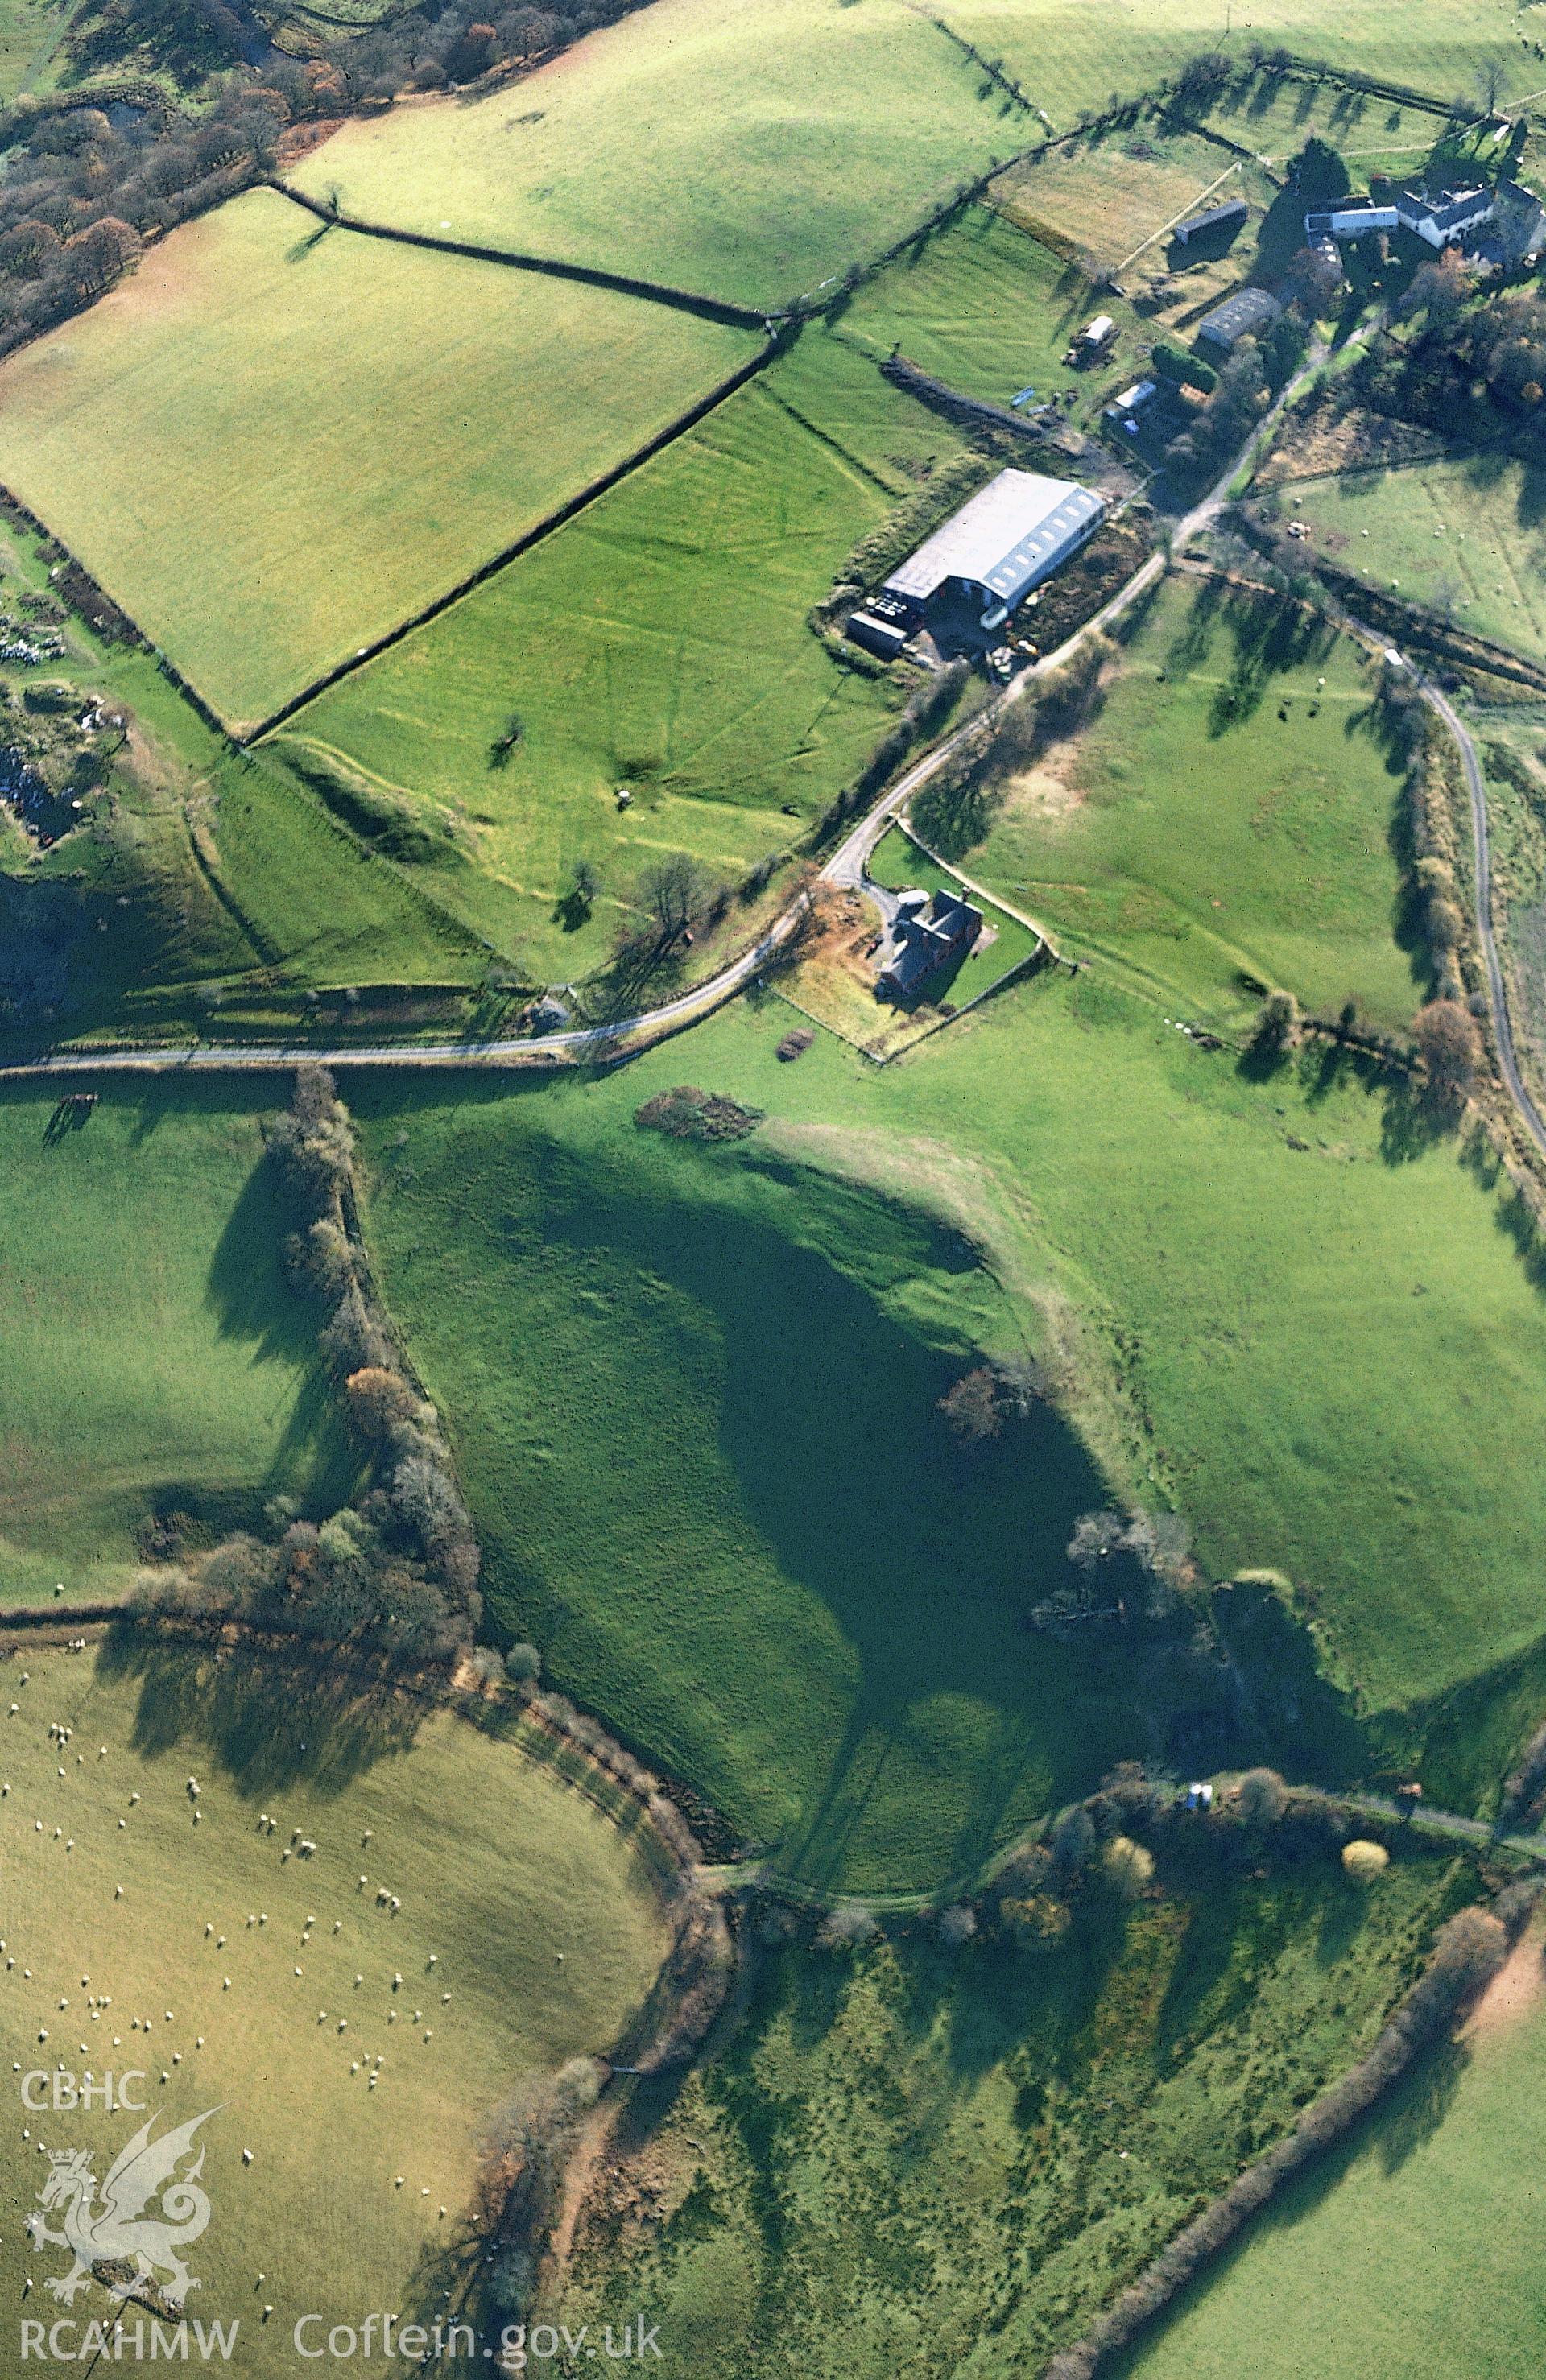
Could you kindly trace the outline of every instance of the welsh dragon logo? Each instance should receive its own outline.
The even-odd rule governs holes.
[[[152,2115],[118,2155],[98,2191],[89,2151],[51,2150],[49,2174],[38,2197],[43,2210],[63,2209],[63,2229],[49,2229],[44,2212],[30,2215],[26,2226],[35,2249],[52,2245],[68,2250],[76,2260],[69,2274],[44,2281],[48,2291],[67,2305],[91,2282],[95,2267],[108,2263],[133,2266],[128,2277],[105,2284],[111,2297],[122,2300],[145,2284],[161,2287],[159,2276],[169,2275],[162,2292],[177,2307],[200,2282],[190,2276],[179,2252],[202,2234],[211,2219],[211,2201],[198,2182],[203,2168],[203,2147],[185,2174],[177,2178],[178,2163],[191,2152],[195,2133],[216,2109],[207,2110],[153,2141],[151,2136],[156,2118]],[[159,2214],[148,2217],[143,2211],[159,2197]]]

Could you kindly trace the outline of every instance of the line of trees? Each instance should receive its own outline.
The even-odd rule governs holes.
[[[142,1573],[138,1591],[139,1609],[193,1617],[240,1616],[252,1623],[336,1644],[348,1642],[406,1660],[446,1662],[471,1641],[481,1614],[479,1549],[436,1413],[408,1374],[378,1305],[357,1236],[349,1230],[355,1148],[351,1120],[326,1069],[310,1064],[298,1068],[292,1104],[268,1129],[269,1160],[280,1168],[300,1220],[286,1246],[294,1278],[324,1307],[318,1347],[344,1393],[349,1426],[366,1456],[365,1485],[353,1501],[320,1523],[303,1517],[292,1499],[275,1496],[265,1508],[263,1531],[237,1534],[211,1550]]]

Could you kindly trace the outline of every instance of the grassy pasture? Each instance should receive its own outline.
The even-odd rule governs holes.
[[[749,303],[778,307],[888,248],[959,184],[1022,148],[1041,129],[920,13],[892,0],[655,0],[655,5],[592,36],[518,83],[478,100],[399,105],[379,120],[352,122],[298,168],[297,184],[317,195],[336,183],[350,212],[369,219],[587,262]]]
[[[955,453],[953,434],[839,340],[810,330],[791,351],[680,441],[531,553],[298,715],[266,750],[313,768],[335,755],[455,820],[458,858],[420,875],[494,941],[520,933],[527,962],[559,978],[577,976],[603,957],[642,869],[667,852],[689,851],[717,880],[736,882],[768,853],[786,849],[864,762],[899,698],[886,684],[834,662],[806,624],[849,553],[936,458]],[[569,871],[580,856],[598,865],[603,890],[590,919],[577,924],[559,909]],[[513,708],[525,723],[521,744],[498,766],[490,749]],[[636,800],[619,813],[615,795],[626,783]]]
[[[1411,958],[1395,942],[1401,883],[1392,846],[1401,782],[1369,718],[1369,674],[1357,649],[1290,609],[1221,601],[1215,589],[1178,580],[1164,590],[1127,645],[1099,714],[1071,743],[1054,747],[1015,784],[971,869],[1044,921],[1061,945],[1125,972],[1187,1015],[1239,1026],[1259,1002],[1240,976],[1288,986],[1315,1012],[1334,1014],[1351,994],[1385,1025],[1404,1026],[1422,994]]]
[[[373,1238],[388,1295],[448,1421],[484,1544],[496,1621],[547,1645],[557,1679],[702,1785],[749,1834],[812,1882],[906,1889],[964,1870],[1007,1829],[1125,1750],[1163,1747],[1165,1716],[1134,1701],[1122,1646],[1062,1649],[1019,1633],[1018,1617],[1054,1574],[1069,1516],[1104,1491],[1051,1414],[964,1463],[939,1429],[932,1402],[976,1345],[1008,1351],[1053,1334],[1069,1351],[1076,1414],[1117,1475],[1188,1516],[1206,1578],[1268,1564],[1295,1580],[1328,1670],[1366,1716],[1373,1758],[1418,1759],[1434,1797],[1473,1807],[1502,1772],[1541,1688],[1532,1546],[1546,1520],[1546,1493],[1525,1452],[1546,1420],[1546,1317],[1494,1184],[1402,1108],[1313,1055],[1261,1085],[1167,1029],[1159,1013],[1090,979],[1042,978],[880,1073],[826,1036],[794,1067],[773,1058],[788,1007],[733,1010],[614,1080],[449,1100],[416,1088],[372,1105]],[[630,1120],[641,1098],[685,1078],[768,1110],[773,1120],[742,1151],[702,1151],[646,1140]],[[906,1218],[909,1208],[969,1232],[1003,1296],[968,1263]],[[1277,1755],[1296,1767],[1343,1755],[1309,1717]],[[822,1172],[905,1203],[902,1213],[822,1184]],[[945,1545],[943,1569],[899,1551]]]
[[[230,2369],[256,2374],[293,2371],[292,2325],[308,2311],[347,2323],[388,2307],[434,2321],[461,2258],[479,2124],[529,2074],[609,2046],[649,1988],[665,1941],[648,1872],[607,1817],[536,1757],[508,1721],[486,1730],[457,1716],[245,1651],[222,1654],[130,1643],[74,1656],[28,1644],[0,1661],[0,1685],[18,1714],[0,1723],[7,1965],[0,1973],[6,2042],[27,2068],[141,2071],[158,2131],[216,2108],[200,2136],[213,2217],[188,2260],[203,2285],[189,2299],[189,2317],[240,2324]],[[55,2247],[34,2252],[22,2230],[43,2171],[39,2145],[91,2147],[98,2174],[144,2119],[132,2114],[28,2112],[11,2077],[0,2160],[0,2280],[14,2306],[30,2277],[29,2313],[53,2307],[41,2280],[66,2268]],[[77,2321],[111,2318],[96,2287],[72,2308]],[[312,1858],[283,1857],[297,1827],[318,1844]],[[375,1904],[378,1880],[401,1900],[396,1915]],[[46,1733],[52,1720],[74,1730],[62,1749]],[[185,1779],[201,1784],[197,1828]]]
[[[1188,1516],[1206,1578],[1265,1564],[1294,1580],[1328,1671],[1357,1701],[1375,1763],[1417,1761],[1435,1800],[1470,1808],[1493,1790],[1545,1694],[1532,1547],[1546,1525],[1546,1492],[1528,1454],[1546,1423],[1546,1310],[1491,1166],[1430,1135],[1401,1101],[1311,1053],[1262,1084],[1167,1028],[1158,1010],[1093,978],[1042,978],[880,1072],[826,1036],[794,1067],[773,1058],[789,1008],[732,1010],[611,1082],[567,1086],[436,1115],[428,1098],[381,1117],[377,1157],[407,1128],[406,1169],[379,1196],[373,1228],[390,1297],[447,1414],[487,1548],[498,1616],[554,1645],[558,1672],[709,1787],[740,1823],[802,1851],[808,1873],[849,1873],[862,1889],[938,1875],[1118,1740],[1146,1749],[1109,1665],[1082,1717],[1060,1655],[996,1632],[989,1553],[1017,1497],[1089,1495],[1077,1450],[994,1444],[986,1473],[920,1487],[847,1452],[850,1429],[884,1450],[930,1427],[927,1348],[1013,1347],[1052,1332],[1068,1348],[1078,1423],[1116,1475]],[[716,1353],[743,1295],[796,1313],[776,1233],[744,1257],[694,1214],[769,1197],[757,1157],[639,1148],[629,1117],[639,1099],[686,1078],[768,1110],[771,1156],[839,1175],[970,1232],[1008,1301],[973,1312],[955,1274],[915,1312],[917,1350],[881,1364],[861,1306],[849,1355],[818,1335],[851,1309],[816,1271],[779,1394]],[[907,1513],[936,1492],[959,1521],[991,1478],[994,1505],[967,1603],[955,1588],[899,1620],[895,1566],[875,1576],[849,1515],[852,1478]],[[931,1279],[926,1257],[862,1206],[834,1227],[833,1259],[865,1263],[881,1293]],[[1309,1720],[1278,1755],[1294,1767],[1322,1756]],[[615,1219],[594,1148],[631,1182]],[[783,1524],[767,1473],[798,1488],[798,1523]],[[599,1243],[590,1279],[563,1251],[589,1230]],[[544,1140],[576,1155],[550,1160],[563,1198],[535,1177]],[[1031,1589],[1030,1545],[1056,1539],[1048,1510],[1014,1575]],[[778,1233],[814,1228],[803,1188],[789,1217]],[[829,1397],[838,1402],[815,1456],[803,1451]],[[736,1419],[745,1395],[760,1401],[753,1440]],[[844,1482],[837,1517],[819,1483]]]
[[[1358,1901],[1331,1864],[1309,1860],[1269,1882],[1225,1877],[1204,1857],[1189,1869],[1162,1861],[1163,1886],[1127,1918],[1084,1903],[1062,1946],[1038,1957],[981,1937],[952,1951],[921,1926],[852,1962],[793,1946],[761,1952],[743,2028],[664,2110],[640,2161],[661,2193],[652,2221],[604,2192],[580,2244],[566,2318],[614,2319],[640,2299],[660,2311],[667,2380],[711,2370],[741,2380],[799,2370],[820,2380],[879,2380],[903,2358],[921,2380],[969,2372],[988,2380],[1040,2370],[1196,2205],[1291,2121],[1298,2102],[1347,2066],[1368,2043],[1452,1885],[1439,1862],[1390,1872],[1378,1894]]]
[[[1200,135],[1183,133],[1159,138],[1146,128],[1104,134],[1013,169],[992,187],[993,204],[1034,235],[1043,229],[1114,271],[1164,225],[1197,206],[1221,203],[1243,192],[1238,166]],[[1147,269],[1157,269],[1165,257],[1163,241],[1146,250]]]
[[[485,1547],[485,1589],[498,1628],[538,1636],[555,1679],[708,1791],[737,1826],[812,1886],[907,1891],[973,1870],[992,1841],[1092,1778],[1133,1729],[1141,1656],[1053,1645],[1023,1633],[1022,1611],[1067,1573],[1063,1553],[1074,1519],[1101,1491],[1083,1451],[1049,1413],[968,1458],[957,1452],[935,1404],[980,1342],[1013,1344],[1036,1318],[1015,1313],[956,1235],[780,1161],[663,1145],[631,1122],[645,1090],[681,1078],[677,1063],[563,1096],[393,1098],[370,1130],[376,1176],[370,1227],[388,1294],[456,1434],[457,1460]]]
[[[841,333],[879,363],[899,344],[907,358],[968,394],[1004,404],[1029,383],[1043,396],[1072,384],[1080,394],[1071,418],[1088,423],[1116,382],[1132,375],[1134,342],[1143,329],[1123,300],[1095,293],[1084,276],[991,207],[973,207],[943,231],[910,249],[859,291],[841,313]],[[1115,347],[1100,370],[1077,374],[1061,360],[1074,334],[1099,308],[1113,313],[1121,330]]]
[[[1116,6],[1093,8],[1087,0],[946,0],[940,13],[988,56],[1001,56],[1029,95],[1065,129],[1078,110],[1102,107],[1111,93],[1138,94],[1200,52],[1218,49],[1245,65],[1250,46],[1278,47],[1338,67],[1384,78],[1443,100],[1469,90],[1478,68],[1496,58],[1505,68],[1504,101],[1540,89],[1543,71],[1532,45],[1538,35],[1530,14],[1507,0],[1457,0],[1442,9],[1415,15],[1401,0],[1264,0],[1231,36],[1208,0],[1122,0]],[[1379,124],[1381,103],[1370,101],[1359,123]]]
[[[61,1578],[72,1595],[113,1593],[133,1572],[138,1530],[152,1511],[180,1510],[217,1530],[252,1519],[265,1497],[284,1490],[332,1509],[347,1491],[354,1472],[314,1351],[315,1315],[288,1289],[279,1250],[290,1220],[262,1154],[262,1098],[180,1085],[176,1091],[105,1087],[85,1127],[51,1136],[54,1091],[7,1089],[0,1102],[5,1258],[0,1265],[0,1318],[8,1382],[0,1500],[0,1599],[43,1599]]]
[[[294,205],[262,190],[250,193],[153,248],[135,275],[84,316],[23,350],[0,375],[0,472],[233,723],[253,723],[322,671],[396,623],[633,448],[754,350],[751,335],[603,292],[318,228]]]
[[[1521,1943],[1479,2014],[1437,2067],[1416,2075],[1346,2151],[1284,2193],[1210,2278],[1187,2297],[1155,2339],[1122,2369],[1133,2380],[1224,2380],[1240,2370],[1240,2341],[1249,2338],[1251,2368],[1265,2380],[1293,2380],[1310,2370],[1321,2380],[1356,2380],[1376,2369],[1388,2380],[1420,2380],[1439,2370],[1457,2380],[1503,2380],[1532,2366],[1540,2347],[1539,2224],[1535,2180],[1540,2159],[1540,2111],[1546,2084],[1546,2012],[1540,1998],[1541,1942],[1533,1935]]]
[[[1540,660],[1546,660],[1546,470],[1500,452],[1296,481],[1284,492],[1284,511],[1310,526],[1316,546],[1339,566],[1419,604],[1441,608],[1448,601],[1457,625]]]
[[[54,0],[6,0],[0,10],[0,93],[7,99],[22,91],[40,93],[54,88],[57,73],[56,58],[68,14]]]
[[[1204,1576],[1270,1565],[1295,1580],[1328,1670],[1357,1694],[1374,1744],[1422,1764],[1431,1795],[1471,1807],[1503,1773],[1543,1693],[1539,1621],[1527,1554],[1546,1506],[1522,1453],[1543,1420],[1546,1310],[1490,1167],[1428,1135],[1403,1106],[1314,1055],[1258,1085],[1224,1052],[1200,1052],[1145,1004],[1091,980],[1044,977],[878,1075],[824,1038],[796,1068],[776,1065],[774,1020],[727,1014],[696,1036],[695,1077],[775,1113],[779,1146],[939,1211],[970,1216],[1017,1306],[1065,1298],[1074,1318],[1075,1408],[1118,1471],[1172,1500],[1192,1524]],[[1316,1756],[1309,1732],[1282,1752],[1290,1766]]]

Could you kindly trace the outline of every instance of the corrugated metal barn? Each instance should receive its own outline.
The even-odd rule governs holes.
[[[984,627],[999,624],[1024,598],[1082,547],[1106,516],[1106,504],[1099,494],[1076,483],[1006,468],[957,511],[884,582],[884,592],[908,606],[919,619],[942,590],[957,592],[982,601]]]

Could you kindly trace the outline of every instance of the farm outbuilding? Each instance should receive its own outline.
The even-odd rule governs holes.
[[[1105,408],[1106,419],[1114,421],[1127,419],[1143,410],[1151,403],[1158,393],[1158,382],[1152,379],[1143,379],[1120,391]]]
[[[1031,591],[1077,552],[1107,516],[1104,498],[1079,484],[1006,468],[961,507],[884,582],[882,595],[908,609],[915,625],[921,622],[931,601],[943,593],[957,593],[982,604],[981,626],[997,627]]]
[[[1069,352],[1069,359],[1078,364],[1090,364],[1103,357],[1115,339],[1117,326],[1113,317],[1103,313],[1095,317],[1077,332]]]
[[[1257,334],[1282,317],[1283,309],[1279,301],[1263,289],[1249,287],[1238,290],[1204,316],[1198,327],[1198,338],[1227,355],[1243,336]]]
[[[1179,225],[1172,235],[1175,245],[1187,247],[1195,239],[1222,240],[1243,226],[1248,217],[1248,209],[1245,200],[1236,199],[1200,212]]]

